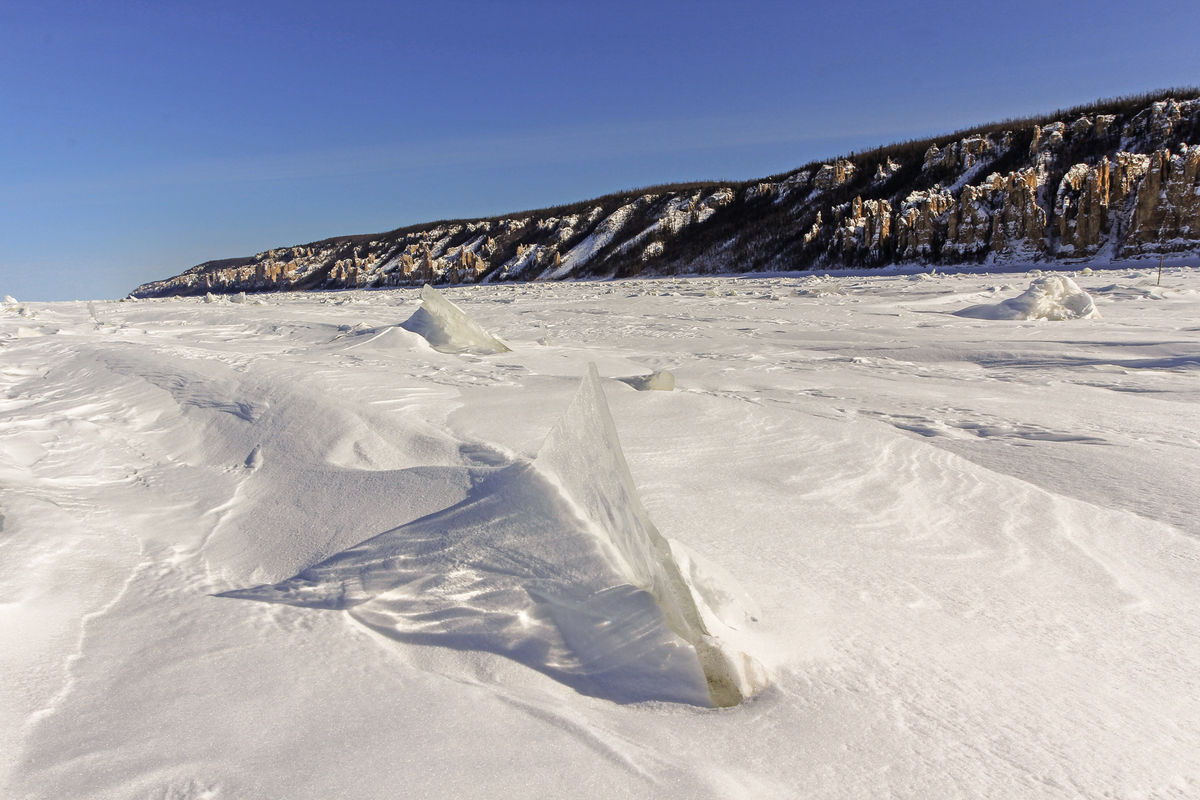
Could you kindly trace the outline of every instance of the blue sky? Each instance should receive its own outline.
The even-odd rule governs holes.
[[[847,151],[1149,89],[1200,83],[1200,4],[1193,2],[840,3],[760,2],[306,2],[34,2],[2,0],[0,18],[0,293],[33,300],[121,297],[140,282],[177,274],[195,263],[343,234],[374,232],[438,218],[479,216],[578,200],[626,188],[670,181],[759,177]]]

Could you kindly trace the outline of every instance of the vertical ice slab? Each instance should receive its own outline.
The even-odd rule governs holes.
[[[448,353],[462,353],[485,354],[508,352],[510,348],[487,332],[474,320],[430,285],[426,284],[421,289],[422,306],[400,327],[423,336],[435,350]]]
[[[735,705],[764,687],[763,671],[752,658],[722,643],[709,629],[666,539],[656,529],[641,502],[622,451],[595,365],[591,363],[579,390],[561,419],[549,434],[536,458],[536,466],[554,481],[601,540],[615,567],[632,585],[649,591],[662,611],[668,627],[695,649],[714,704],[723,707]]]

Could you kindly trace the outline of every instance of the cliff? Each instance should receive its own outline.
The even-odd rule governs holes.
[[[1124,256],[1200,251],[1200,98],[1167,98],[1115,101],[1065,113],[1062,118],[986,126],[935,140],[900,144],[804,167],[766,180],[732,184],[688,184],[617,194],[558,208],[485,219],[451,221],[406,227],[385,234],[342,237],[199,265],[175,277],[138,286],[131,295],[145,297],[220,292],[317,289],[667,274],[788,270],[912,263],[947,265],[1012,261],[1095,260]]]

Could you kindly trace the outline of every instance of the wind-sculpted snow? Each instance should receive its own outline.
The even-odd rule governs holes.
[[[435,350],[448,353],[488,354],[506,352],[511,349],[487,332],[456,305],[448,300],[434,288],[426,284],[421,291],[422,306],[400,327],[423,336]]]
[[[1084,291],[1069,277],[1052,275],[1034,280],[1026,291],[1017,297],[994,304],[976,305],[957,312],[959,316],[981,319],[1004,320],[1045,320],[1094,319],[1100,316],[1090,295]]]
[[[668,543],[651,524],[634,488],[593,364],[567,412],[552,430],[534,464],[520,463],[487,473],[463,503],[369,539],[281,583],[228,592],[221,596],[348,611],[356,620],[385,635],[403,641],[500,653],[585,692],[624,702],[658,700],[732,707],[766,683],[761,669],[750,657],[724,646],[710,632]]]
[[[387,636],[405,642],[499,653],[551,676],[582,692],[625,702],[664,700],[701,705],[710,704],[704,676],[692,650],[668,628],[652,594],[632,585],[611,567],[600,542],[585,528],[556,489],[530,464],[519,464],[491,473],[458,505],[367,540],[279,584],[229,592],[222,596],[348,611],[354,619]]]
[[[515,337],[509,354],[446,356],[397,324],[416,308],[419,288],[250,295],[246,304],[192,298],[0,305],[0,797],[87,800],[392,797],[738,800],[920,798],[1189,798],[1200,796],[1200,580],[1199,469],[1200,270],[1184,255],[1073,271],[1029,272],[976,264],[968,273],[781,275],[485,285],[455,290],[484,327]],[[1047,274],[1070,275],[1103,317],[1063,322],[978,320],[955,312],[1016,297]],[[770,675],[770,689],[732,708],[718,709],[692,643],[697,617],[723,654],[752,653]],[[677,373],[677,390],[637,392],[628,385],[664,367]],[[589,361],[606,377],[564,415]],[[214,599],[228,590],[277,602]],[[635,214],[623,236],[651,224]]]

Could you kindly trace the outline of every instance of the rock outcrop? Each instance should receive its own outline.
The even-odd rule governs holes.
[[[891,238],[893,214],[890,204],[887,200],[864,200],[856,196],[848,206],[840,209],[838,228],[836,234],[837,248],[849,258],[854,259],[865,253],[868,258],[877,258],[886,248]]]
[[[1082,256],[1095,253],[1115,227],[1119,228],[1128,215],[1114,215],[1114,211],[1127,211],[1128,200],[1148,169],[1151,159],[1147,155],[1120,152],[1111,160],[1105,157],[1093,165],[1081,163],[1074,165],[1067,171],[1058,187],[1054,211],[1057,221],[1058,253],[1063,256],[1071,255]]]
[[[961,258],[975,258],[991,253],[1010,254],[1024,254],[1037,253],[1042,244],[1048,214],[1037,201],[1039,182],[1036,170],[1029,168],[1004,175],[992,173],[982,184],[964,186],[954,210],[949,216],[945,242],[942,248],[942,254],[952,253]]]
[[[662,274],[789,270],[845,266],[872,267],[901,262],[940,264],[1099,258],[1200,250],[1200,98],[1164,98],[1138,105],[1119,100],[1059,119],[1047,118],[1001,130],[993,126],[934,141],[904,144],[807,166],[781,176],[740,184],[694,184],[613,195],[566,207],[494,218],[418,225],[378,235],[345,237],[267,251],[251,257],[206,262],[177,276],[138,287],[132,294],[139,297],[250,291],[364,287]]]
[[[1149,158],[1145,174],[1138,186],[1132,213],[1131,227],[1123,248],[1126,253],[1174,251],[1194,248],[1200,236],[1200,146],[1184,144],[1175,155],[1168,149],[1156,150]]]

